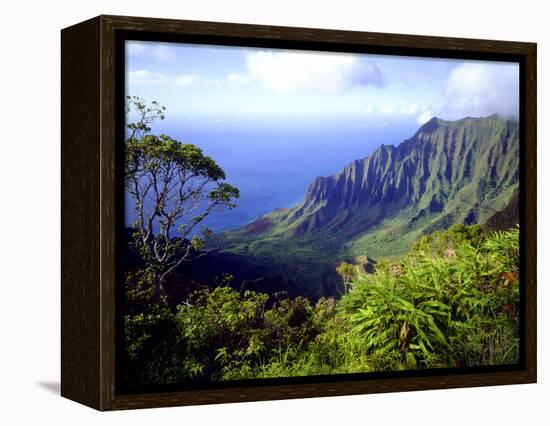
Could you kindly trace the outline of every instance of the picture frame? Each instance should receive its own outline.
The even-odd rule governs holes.
[[[102,15],[61,30],[61,177],[62,185],[61,208],[62,215],[61,346],[61,395],[99,410],[114,410],[249,401],[330,396],[531,383],[536,382],[537,351],[536,248],[536,178],[537,88],[536,44],[532,43],[302,28]],[[120,280],[120,263],[121,195],[123,188],[121,144],[117,142],[124,133],[124,69],[123,42],[129,40],[186,42],[198,44],[357,53],[482,60],[507,60],[519,63],[520,93],[520,250],[521,352],[520,363],[512,368],[475,368],[457,373],[446,369],[428,372],[408,371],[383,374],[308,377],[298,381],[286,380],[257,384],[217,386],[183,390],[173,389],[135,393],[118,392],[117,378],[117,284]]]

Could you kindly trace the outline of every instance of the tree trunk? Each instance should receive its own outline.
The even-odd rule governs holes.
[[[163,274],[163,276],[162,276],[156,280],[155,281],[154,286],[155,284],[154,293],[154,297],[157,302],[166,304],[166,299],[167,295],[165,289],[166,279]]]

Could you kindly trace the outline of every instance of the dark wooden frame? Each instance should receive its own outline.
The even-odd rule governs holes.
[[[528,43],[296,28],[112,16],[101,16],[62,30],[61,35],[62,59],[62,194],[61,371],[61,395],[100,410],[105,410],[342,395],[525,383],[536,383],[536,69],[536,44]],[[522,234],[529,236],[522,240],[522,319],[523,361],[519,368],[511,371],[490,370],[464,374],[438,374],[426,376],[406,376],[397,378],[375,377],[367,379],[232,388],[124,395],[115,393],[115,337],[116,229],[117,181],[115,147],[117,124],[115,97],[118,89],[115,64],[117,35],[129,31],[138,34],[184,35],[191,38],[224,44],[343,51],[486,59],[509,57],[519,62],[522,93],[520,118],[522,129],[521,165],[522,179],[520,183]]]

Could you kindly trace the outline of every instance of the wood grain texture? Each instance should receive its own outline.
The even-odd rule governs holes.
[[[100,330],[99,326],[100,306],[100,250],[99,243],[100,219],[99,176],[100,154],[99,146],[100,134],[100,98],[98,89],[100,78],[100,36],[99,19],[95,19],[64,30],[61,35],[62,60],[61,67],[62,78],[61,99],[61,168],[61,271],[61,395],[95,408],[100,408]]]
[[[268,400],[339,396],[347,395],[413,391],[433,389],[444,389],[500,385],[533,383],[533,379],[523,372],[506,372],[504,373],[491,373],[460,375],[448,375],[436,377],[422,377],[416,378],[363,380],[343,382],[332,382],[313,384],[268,386],[179,392],[129,395],[117,395],[114,400],[104,406],[104,410],[112,410],[135,409],[187,405],[195,405]]]
[[[264,43],[268,41],[311,43],[312,47],[321,48],[333,45],[335,50],[345,50],[345,45],[356,46],[364,51],[372,47],[390,54],[393,47],[400,52],[418,51],[414,54],[420,54],[423,49],[431,51],[435,55],[447,55],[452,52],[466,52],[484,54],[499,53],[518,54],[523,55],[532,43],[474,39],[397,34],[306,28],[213,22],[163,19],[104,15],[100,17],[105,21],[107,31],[117,30],[147,32],[155,32],[175,35],[179,34],[217,37],[227,39],[236,38],[245,41],[247,45],[254,44],[258,41]]]
[[[101,20],[101,67],[100,71],[101,79],[100,87],[101,99],[101,165],[100,169],[101,191],[101,311],[101,404],[103,408],[115,397],[116,313],[116,308],[117,252],[116,248],[117,222],[117,192],[117,170],[116,146],[117,142],[124,144],[124,139],[117,141],[116,91],[115,36],[113,31],[106,30],[106,21]],[[121,96],[124,100],[124,87],[120,87]],[[124,116],[120,124],[124,127]],[[124,177],[120,176],[121,182]]]
[[[102,16],[62,31],[62,355],[62,395],[101,410],[108,410],[245,401],[332,396],[338,395],[527,383],[536,382],[536,45],[531,43],[418,36],[345,31],[110,16]],[[523,335],[525,343],[525,367],[518,371],[381,379],[186,391],[165,393],[121,395],[115,393],[116,339],[116,297],[117,171],[116,155],[117,133],[116,100],[123,88],[117,87],[116,60],[117,38],[122,34],[143,39],[160,36],[174,40],[223,44],[432,56],[518,60],[524,64],[522,165],[523,193],[523,232],[527,236],[524,248],[524,302]]]
[[[523,306],[525,311],[524,316],[525,360],[526,361],[525,370],[532,382],[536,382],[537,370],[537,53],[536,44],[530,44],[525,51],[525,77],[523,99],[525,113],[523,119],[524,141],[522,153],[523,157],[522,163],[524,176],[523,183],[523,228],[519,231],[525,234],[523,252],[524,250],[524,281]]]

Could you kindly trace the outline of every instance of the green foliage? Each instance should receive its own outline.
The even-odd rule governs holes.
[[[220,380],[241,379],[255,376],[268,360],[281,357],[283,348],[287,350],[286,359],[291,360],[299,347],[304,346],[314,338],[320,331],[327,318],[334,314],[334,301],[323,299],[314,308],[306,298],[284,299],[276,302],[271,308],[267,309],[268,295],[247,291],[242,295],[228,287],[221,287],[213,290],[205,290],[194,293],[187,304],[179,306],[176,316],[180,338],[185,347],[184,365],[200,365],[200,373],[192,375],[188,373],[189,379]]]
[[[188,174],[188,177],[203,177],[216,181],[225,178],[225,173],[215,162],[211,157],[205,156],[200,148],[191,144],[184,144],[164,134],[158,136],[150,134],[147,134],[139,139],[134,138],[126,140],[126,173],[130,175],[136,173],[160,173],[163,167],[172,167],[179,172]]]
[[[165,298],[164,283],[166,276],[173,271],[185,260],[192,258],[200,249],[211,234],[210,230],[201,226],[204,219],[213,213],[235,207],[233,200],[240,196],[238,189],[222,181],[225,177],[224,170],[210,157],[206,156],[200,148],[191,144],[185,144],[164,134],[158,135],[151,134],[151,123],[156,119],[164,119],[165,108],[158,105],[154,100],[150,105],[138,97],[127,96],[127,118],[136,117],[136,121],[127,124],[128,133],[125,145],[125,181],[127,192],[133,199],[136,220],[134,224],[133,245],[149,268],[155,270],[154,288],[157,301],[161,301]]]
[[[315,305],[303,297],[271,300],[268,295],[248,291],[241,295],[228,287],[197,291],[174,312],[147,302],[146,281],[152,279],[147,272],[130,276],[134,283],[126,295],[147,312],[129,312],[125,317],[126,348],[132,373],[138,375],[140,383],[171,383],[179,381],[214,381],[311,375],[512,364],[519,360],[519,229],[485,235],[475,226],[458,226],[420,240],[406,257],[399,262],[378,264],[375,273],[367,274],[350,264],[339,264],[339,273],[349,279],[349,291],[338,300],[322,297]],[[231,282],[230,274],[219,277],[220,284]]]
[[[259,356],[263,349],[262,340],[262,315],[268,296],[263,294],[247,292],[241,298],[237,292],[227,287],[221,287],[210,291],[206,290],[197,292],[190,298],[189,303],[178,307],[176,318],[179,332],[185,344],[187,357],[184,363],[201,364],[200,376],[204,376],[211,380],[220,380],[225,370],[240,367],[251,359]]]
[[[352,280],[356,274],[356,267],[346,262],[341,262],[336,269],[336,271],[343,281],[344,287],[344,294],[348,293],[350,285]]]
[[[165,119],[165,107],[129,95],[127,102],[126,163],[125,176],[127,192],[133,199],[137,220],[134,226],[131,247],[141,258],[140,269],[126,270],[122,311],[124,383],[131,389],[160,384],[347,373],[511,364],[519,360],[519,229],[487,234],[480,226],[450,225],[475,220],[483,223],[489,215],[504,208],[517,189],[518,125],[495,117],[462,120],[455,123],[433,120],[400,147],[383,146],[361,162],[353,162],[333,189],[333,179],[318,180],[300,208],[276,210],[251,226],[215,237],[211,246],[253,256],[275,273],[289,277],[307,294],[340,294],[340,299],[321,298],[315,303],[305,297],[283,298],[247,291],[242,294],[230,288],[234,276],[224,272],[215,279],[216,288],[194,291],[179,307],[167,305],[163,285],[167,276],[185,260],[194,259],[212,233],[201,224],[213,212],[233,208],[240,191],[227,183],[223,169],[197,146],[152,133],[152,122]],[[331,190],[352,194],[369,193],[364,206],[331,205]],[[339,261],[369,254],[379,260],[374,273],[366,273],[362,266]],[[466,159],[448,153],[450,137],[461,151],[473,153]],[[364,182],[377,183],[379,179],[362,179],[365,170],[389,183],[365,189]],[[370,200],[382,200],[371,206]]]
[[[149,105],[142,99],[136,96],[126,96],[126,115],[128,116],[134,112],[136,116],[136,122],[130,122],[127,126],[129,132],[128,139],[138,138],[151,131],[150,125],[155,119],[159,118],[164,121],[165,117],[164,112],[167,109],[163,106],[160,106],[157,101],[152,101]]]
[[[496,233],[484,240],[479,228],[475,226],[470,228],[458,227],[421,241],[402,264],[400,273],[392,274],[385,270],[357,278],[352,291],[340,301],[343,314],[355,325],[352,331],[364,344],[365,349],[371,353],[371,360],[377,369],[426,368],[504,364],[517,362],[518,356],[518,311],[519,307],[518,258],[518,230]]]
[[[150,385],[174,383],[182,379],[178,358],[179,351],[177,346],[179,339],[174,314],[163,304],[159,303],[155,300],[153,282],[155,278],[155,270],[146,269],[126,274],[122,311],[123,327],[124,333],[123,337],[124,377],[124,383],[130,388]]]
[[[486,236],[483,228],[479,225],[472,225],[456,224],[444,231],[437,231],[431,234],[425,235],[413,243],[410,254],[415,255],[420,255],[424,252],[429,251],[434,251],[448,257],[454,255],[454,250],[456,245],[466,242],[477,248],[484,240]]]

